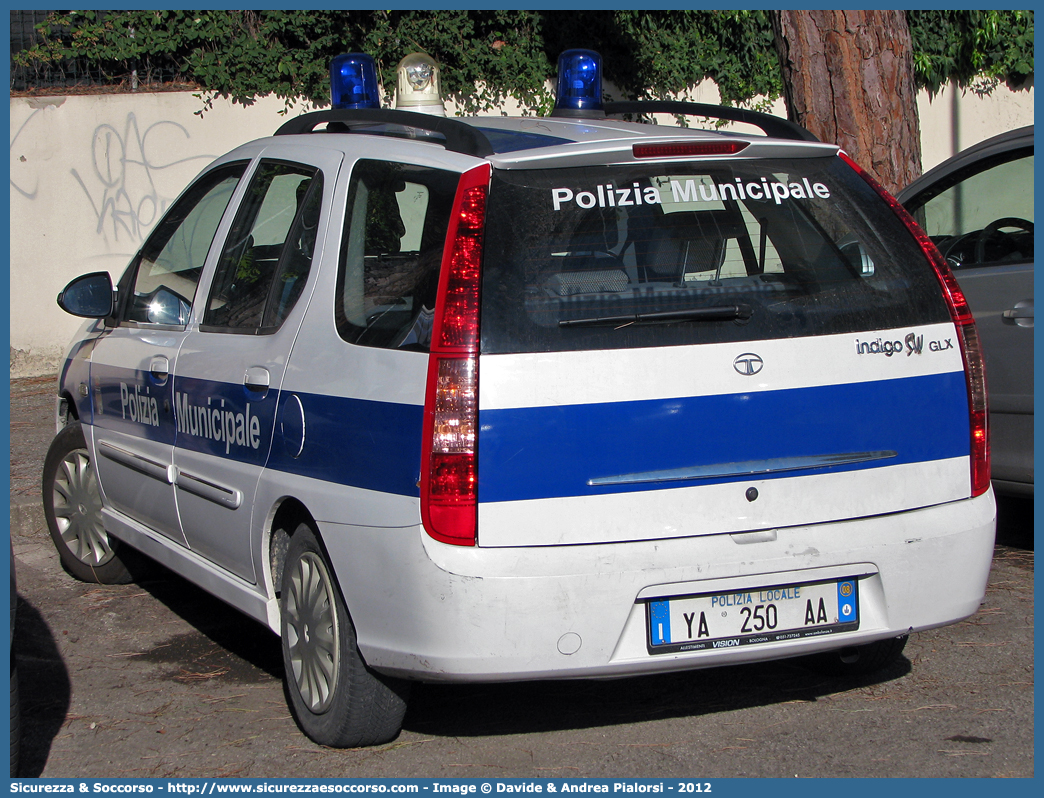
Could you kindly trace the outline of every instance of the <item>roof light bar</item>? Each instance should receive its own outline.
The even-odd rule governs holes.
[[[555,107],[550,116],[557,117],[605,117],[602,99],[602,64],[600,54],[591,50],[571,49],[561,53],[558,62],[558,77]]]
[[[370,55],[359,53],[350,53],[335,57],[332,61],[330,69],[332,108],[337,109],[380,109],[380,103],[376,64]]]

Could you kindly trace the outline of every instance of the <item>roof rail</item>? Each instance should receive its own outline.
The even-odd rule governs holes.
[[[349,133],[356,127],[384,124],[395,125],[437,133],[445,137],[444,145],[447,150],[480,158],[485,158],[494,153],[493,147],[483,133],[470,125],[451,118],[438,117],[425,114],[389,109],[334,109],[307,113],[286,122],[276,131],[275,135],[291,135],[312,133],[317,126],[328,122],[327,132]],[[375,135],[382,135],[377,131],[358,131]]]
[[[818,138],[801,126],[780,117],[746,109],[692,102],[660,100],[642,100],[605,103],[605,115],[668,113],[674,114],[700,116],[746,123],[758,127],[769,136],[780,138],[819,142]]]

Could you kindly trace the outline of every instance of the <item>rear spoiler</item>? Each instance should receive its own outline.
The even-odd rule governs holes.
[[[777,116],[740,108],[690,102],[662,100],[642,100],[605,103],[605,115],[667,113],[679,115],[696,116],[733,121],[754,125],[770,137],[815,142],[819,142],[818,138],[804,127]]]

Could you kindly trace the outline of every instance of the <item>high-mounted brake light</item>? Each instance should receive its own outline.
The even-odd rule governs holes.
[[[726,142],[680,143],[648,144],[636,144],[631,148],[635,158],[661,158],[703,156],[728,155],[737,153],[749,146],[749,142],[735,141]]]
[[[430,536],[442,542],[467,546],[476,544],[477,511],[478,352],[480,272],[490,167],[487,163],[463,173],[457,188],[444,251],[434,318],[426,388],[421,479],[421,509],[423,525]]]
[[[380,103],[376,64],[371,56],[359,52],[337,56],[332,60],[330,70],[332,108],[337,109],[380,109]]]
[[[946,261],[928,236],[901,204],[873,178],[841,151],[839,156],[854,169],[889,205],[913,236],[932,265],[942,288],[958,337],[964,362],[969,404],[971,435],[971,482],[972,496],[979,496],[990,488],[990,450],[988,430],[988,409],[984,362],[980,341],[971,311],[963,294]]]
[[[551,116],[556,117],[604,117],[604,108],[602,100],[602,67],[600,54],[592,50],[572,49],[561,53],[558,62],[558,74],[556,100]]]
[[[397,88],[395,108],[402,109],[439,116],[446,116],[440,89],[440,70],[434,59],[424,53],[413,53],[402,59],[397,66]]]

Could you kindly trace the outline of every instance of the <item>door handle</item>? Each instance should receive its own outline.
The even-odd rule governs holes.
[[[1002,316],[1004,320],[1014,321],[1016,325],[1026,327],[1033,327],[1034,311],[1033,300],[1024,300],[1017,303],[1011,308],[1003,311]]]
[[[262,367],[251,367],[246,370],[244,378],[244,385],[248,390],[261,393],[266,392],[270,386],[271,379],[269,371]]]
[[[1013,308],[1004,311],[1002,315],[1007,319],[1030,319],[1034,318],[1034,313],[1032,308]]]
[[[151,359],[149,368],[151,375],[160,383],[164,382],[169,375],[170,368],[168,359],[164,356],[155,356]]]

